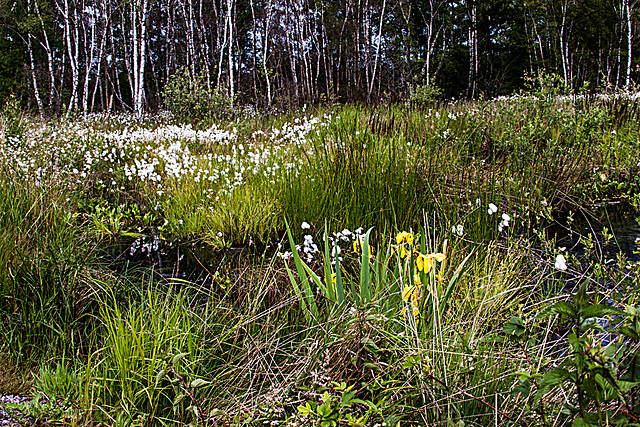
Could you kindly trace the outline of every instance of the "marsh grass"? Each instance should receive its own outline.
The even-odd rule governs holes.
[[[595,292],[602,283],[624,283],[619,273],[609,273],[602,256],[585,267],[569,256],[571,268],[563,273],[552,268],[558,250],[554,237],[545,237],[545,227],[560,211],[585,209],[590,200],[637,196],[638,129],[625,107],[590,101],[563,100],[542,91],[531,97],[419,107],[392,105],[373,109],[355,105],[319,107],[288,115],[251,116],[204,129],[185,128],[168,116],[137,123],[122,116],[69,122],[60,129],[27,128],[18,145],[3,139],[0,203],[0,350],[10,373],[41,365],[32,390],[60,404],[41,408],[42,419],[68,425],[221,425],[308,424],[320,420],[305,418],[298,406],[316,405],[352,386],[354,402],[332,413],[344,423],[362,416],[362,424],[413,425],[533,425],[545,423],[520,388],[517,372],[543,373],[568,355],[562,328],[535,320],[534,314],[583,277],[592,277]],[[214,264],[198,259],[205,271],[200,282],[167,278],[138,266],[113,271],[102,257],[110,245],[128,236],[178,237],[222,248],[280,243],[294,247],[307,235],[323,246],[322,236],[345,228],[370,230],[366,238],[336,261],[329,244],[307,262],[306,274],[324,284],[339,270],[344,294],[341,298],[303,277],[294,262],[262,251],[248,261],[226,253]],[[424,276],[425,290],[419,318],[404,314],[403,286],[412,283],[414,265],[398,257],[396,237],[401,230],[421,235],[421,254],[446,253],[446,261]],[[559,414],[568,397],[555,390],[544,397],[545,411],[559,423],[570,419]],[[528,339],[519,340],[505,333],[505,321],[522,315]],[[306,301],[315,301],[315,313],[302,303],[301,288]],[[291,242],[284,238],[285,218],[291,227]],[[24,390],[7,374],[5,384]],[[615,304],[634,300],[621,295]],[[370,244],[372,259],[364,254]]]
[[[89,315],[95,308],[95,292],[91,283],[91,249],[82,243],[82,233],[75,228],[72,201],[68,201],[59,187],[39,187],[13,179],[2,186],[2,236],[0,241],[1,249],[2,277],[0,283],[3,297],[0,303],[1,328],[4,346],[3,350],[20,361],[34,361],[53,352],[77,350],[84,346],[85,329],[90,323]]]

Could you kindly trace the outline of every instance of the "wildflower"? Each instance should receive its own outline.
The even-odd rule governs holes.
[[[458,226],[453,226],[451,232],[452,230],[452,234],[455,234],[461,237],[463,236],[464,232],[464,226],[461,224],[456,225]]]
[[[419,254],[416,259],[416,265],[419,271],[423,271],[425,274],[430,272],[434,264],[434,260],[440,262],[444,261],[446,257],[443,253],[435,253],[426,255],[422,254]]]
[[[488,214],[491,215],[494,213],[496,213],[498,209],[496,205],[492,203],[489,204]]]
[[[332,273],[331,276],[331,284],[335,286],[336,284],[336,273]],[[325,276],[324,281],[325,285],[328,285]]]
[[[309,225],[306,221],[302,223],[301,228],[304,229],[310,229],[310,223]]]
[[[353,251],[357,253],[360,253],[363,246],[363,242],[364,238],[360,237],[359,238],[353,241]],[[372,256],[372,252],[371,245],[368,245],[368,256],[370,257]]]
[[[402,232],[401,232],[397,235],[396,240],[398,244],[408,243],[409,245],[413,244],[414,237],[412,233],[404,231]]]
[[[393,247],[399,254],[402,259],[412,254],[412,250],[407,246],[411,246],[413,244],[414,238],[413,234],[409,232],[403,231],[398,234],[396,238],[398,245]]]
[[[565,271],[567,270],[566,259],[562,254],[560,254],[556,256],[555,264],[555,268],[561,271]]]
[[[399,246],[393,246],[394,249],[397,250],[400,256],[400,258],[404,258],[410,255],[411,255],[412,251],[403,245]]]
[[[411,306],[413,315],[417,323],[419,320],[419,301],[418,288],[415,286],[410,286],[405,283],[402,296],[404,302]],[[407,311],[406,305],[401,312],[404,316]]]

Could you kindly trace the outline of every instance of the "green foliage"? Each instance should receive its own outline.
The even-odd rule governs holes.
[[[561,352],[566,355],[559,364],[543,373],[535,372],[518,372],[519,386],[516,391],[529,397],[531,406],[538,408],[545,425],[557,416],[565,418],[574,425],[598,426],[629,421],[629,414],[638,413],[633,403],[636,389],[640,382],[640,377],[636,375],[637,341],[638,320],[636,307],[628,305],[624,311],[609,305],[591,302],[593,295],[587,292],[588,280],[583,282],[570,301],[557,302],[541,311],[537,319],[567,319],[569,323],[567,337],[557,344]],[[524,343],[532,339],[531,332],[520,317],[513,317],[504,326],[504,332],[517,341]],[[547,400],[549,396],[555,394],[562,389],[569,397],[564,408],[557,415]],[[624,408],[623,413],[612,409],[616,407]],[[535,394],[531,395],[532,387],[536,389]],[[612,405],[617,401],[620,405]]]
[[[2,109],[0,128],[4,128],[4,137],[11,143],[15,144],[16,142],[19,144],[24,132],[26,129],[26,121],[19,102],[13,94],[8,97],[8,98]]]
[[[324,391],[319,402],[307,402],[297,408],[301,416],[307,418],[310,425],[316,425],[322,427],[335,427],[339,425],[357,426],[366,425],[367,421],[373,413],[377,412],[377,407],[373,402],[355,398],[356,392],[353,385],[348,386],[343,382],[341,383],[333,382],[335,394]],[[364,416],[353,415],[357,405],[361,405],[368,408]]]
[[[409,92],[408,103],[415,106],[424,107],[430,106],[434,104],[442,94],[442,90],[434,85],[423,85],[418,84],[414,85],[409,85]]]
[[[40,187],[16,179],[5,183],[0,188],[0,298],[0,347],[16,361],[25,362],[76,350],[82,348],[92,326],[91,314],[97,309],[95,295],[100,287],[93,278],[100,273],[91,268],[92,259],[90,249],[83,244],[86,236],[81,230],[75,229],[72,201],[67,200],[60,184],[50,184]]]
[[[439,106],[429,112],[394,105],[374,110],[352,105],[289,117],[252,117],[229,126],[230,137],[204,142],[186,126],[163,144],[165,121],[66,122],[22,133],[27,151],[15,152],[19,162],[7,157],[0,194],[0,346],[8,359],[42,364],[34,389],[56,403],[35,402],[32,414],[51,423],[130,425],[225,425],[299,421],[328,426],[382,423],[389,425],[528,425],[593,421],[592,417],[621,409],[635,415],[636,352],[640,321],[634,300],[620,289],[636,285],[621,256],[619,272],[563,249],[543,226],[569,206],[575,213],[585,210],[587,194],[607,199],[617,193],[613,186],[588,187],[603,173],[632,199],[637,132],[631,122],[619,123],[615,134],[605,106],[526,95],[515,99]],[[174,240],[180,251],[175,260],[160,252],[162,264],[133,281],[123,272],[106,270],[105,245],[121,245],[143,233]],[[557,284],[550,266],[558,253],[566,254],[570,267],[611,293],[583,292],[569,301],[557,295],[571,280]],[[311,223],[308,233],[325,240],[313,257],[295,247],[297,236],[288,224]],[[179,257],[189,251],[199,256],[198,281],[166,280],[167,275],[189,274]],[[367,228],[337,256],[331,246],[343,228]],[[283,234],[294,257],[284,260],[271,252]],[[217,248],[266,246],[261,257],[248,250],[212,252],[202,241]],[[588,256],[596,256],[600,243],[589,237],[582,239]],[[101,132],[134,129],[133,140]],[[528,316],[532,307],[549,306],[539,319]],[[177,155],[154,161],[170,145]],[[584,389],[582,418],[577,389]],[[410,230],[390,237],[390,230]]]
[[[163,92],[163,97],[166,108],[177,117],[183,120],[193,120],[197,122],[217,120],[228,120],[234,113],[234,101],[223,88],[211,88],[206,75],[204,71],[197,75],[191,75],[185,67],[169,77]]]

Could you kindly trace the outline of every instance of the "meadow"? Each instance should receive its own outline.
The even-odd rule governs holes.
[[[135,120],[127,114],[68,117],[41,122],[6,104],[0,122],[0,394],[32,395],[30,404],[4,405],[16,418],[49,425],[170,426],[176,425],[389,426],[638,425],[640,417],[640,352],[639,263],[616,249],[617,234],[606,221],[613,206],[632,216],[640,216],[640,100],[629,96],[565,97],[543,89],[509,98],[414,105],[318,105],[288,113],[262,114],[246,108],[227,121],[190,122],[165,114]],[[561,239],[568,236],[578,243],[568,247]],[[574,225],[579,222],[594,227],[586,232]]]

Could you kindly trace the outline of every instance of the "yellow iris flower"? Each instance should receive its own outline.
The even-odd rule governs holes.
[[[332,285],[336,286],[336,273],[332,273],[331,276],[331,281]],[[324,281],[325,285],[327,285],[327,281],[325,276]]]
[[[362,242],[361,242],[358,240],[354,240],[353,245],[353,251],[357,253],[359,253],[361,252]],[[372,256],[372,252],[371,245],[368,245],[368,256],[370,257]]]
[[[396,240],[398,244],[401,244],[406,243],[410,245],[412,245],[414,240],[414,237],[412,233],[404,231],[402,231],[397,235]]]
[[[411,310],[416,321],[419,322],[419,294],[418,296],[419,286],[410,286],[405,283],[402,297],[404,302],[411,306]],[[401,312],[404,316],[407,311],[406,305]]]
[[[446,257],[443,253],[435,253],[431,254],[419,254],[416,259],[416,265],[419,271],[424,272],[425,274],[430,272],[434,264],[434,260],[440,262],[444,261]]]

